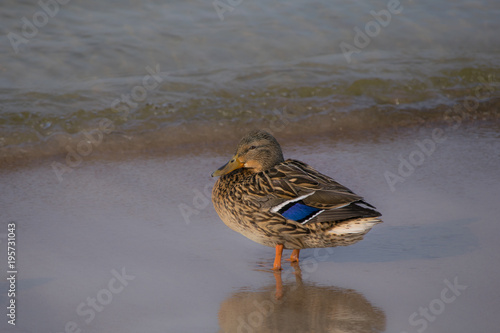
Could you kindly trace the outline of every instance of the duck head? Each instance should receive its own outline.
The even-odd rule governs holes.
[[[284,161],[282,151],[280,146],[276,139],[272,135],[265,131],[261,130],[254,130],[241,139],[237,147],[235,155],[231,158],[229,162],[222,166],[212,174],[212,177],[221,176],[240,168],[245,168],[254,173],[257,173],[270,168]]]

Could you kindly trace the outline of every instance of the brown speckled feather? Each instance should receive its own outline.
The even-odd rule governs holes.
[[[343,245],[349,245],[358,241],[370,230],[373,225],[381,221],[376,218],[381,215],[370,205],[364,202],[362,198],[329,177],[320,173],[303,162],[292,160],[287,160],[256,174],[242,167],[220,177],[213,189],[212,199],[215,209],[228,227],[263,245],[272,246],[283,243],[285,248],[296,249],[311,247],[329,247]],[[305,205],[323,210],[318,215],[303,223],[286,218],[279,213],[278,207],[294,201],[299,201]]]

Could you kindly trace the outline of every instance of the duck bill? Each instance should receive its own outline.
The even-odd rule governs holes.
[[[243,163],[239,160],[238,155],[234,155],[230,161],[226,164],[222,166],[214,172],[212,173],[212,177],[215,177],[224,175],[231,172],[231,171],[235,170],[244,166],[244,163]]]

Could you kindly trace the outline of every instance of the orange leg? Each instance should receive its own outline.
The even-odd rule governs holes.
[[[286,260],[289,260],[291,262],[299,262],[299,255],[300,249],[294,249],[290,257],[291,258]]]
[[[276,246],[276,252],[275,259],[273,267],[274,270],[281,270],[281,262],[282,252],[284,247],[283,244],[279,244],[277,245]]]

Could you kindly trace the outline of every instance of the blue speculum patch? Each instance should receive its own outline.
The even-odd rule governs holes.
[[[306,221],[318,213],[321,209],[316,208],[312,207],[306,205],[300,201],[296,202],[293,202],[285,206],[279,210],[279,213],[286,218],[299,222],[303,222]]]

